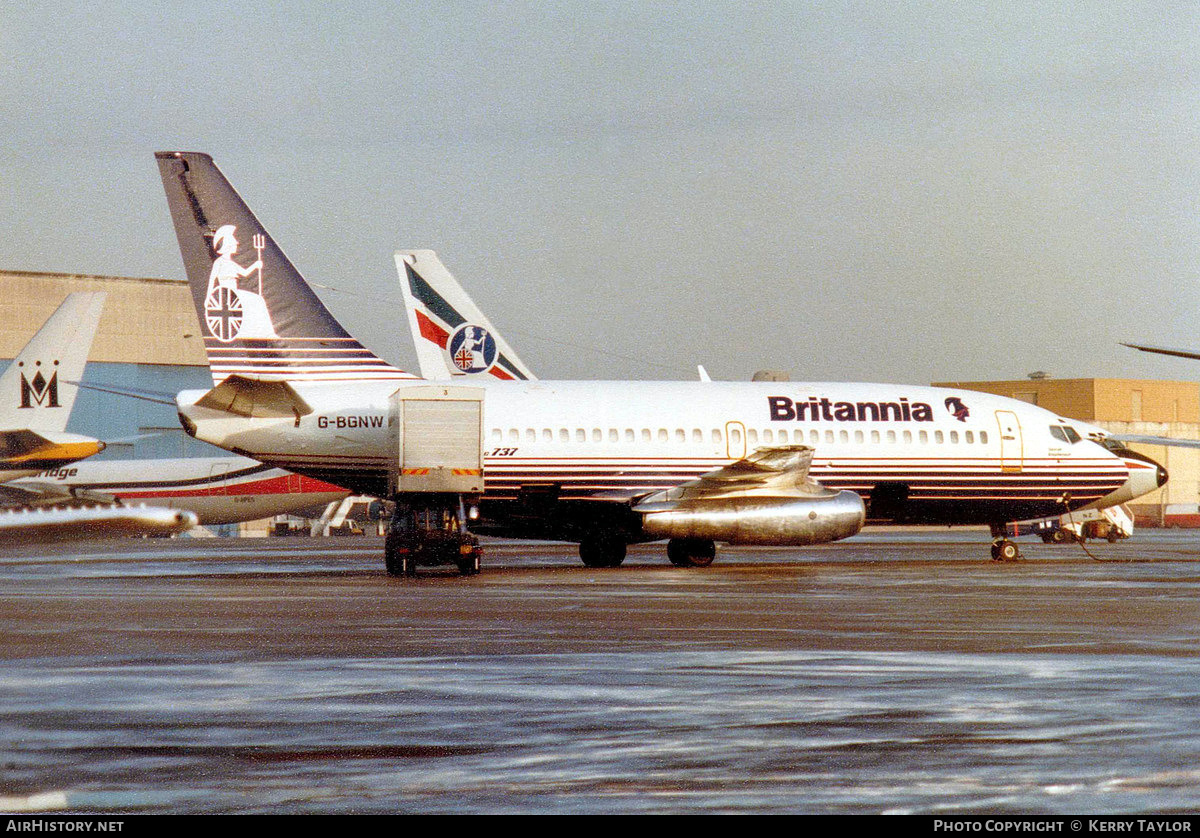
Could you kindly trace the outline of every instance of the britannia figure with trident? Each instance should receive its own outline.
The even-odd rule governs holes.
[[[226,224],[217,229],[213,237],[213,249],[219,254],[213,263],[205,301],[206,319],[211,333],[219,340],[226,342],[236,339],[273,339],[277,338],[262,292],[262,251],[266,241],[261,234],[254,236],[254,245],[258,253],[257,261],[244,268],[232,258],[238,249],[238,242],[235,236],[236,226]],[[239,288],[239,279],[258,271],[258,292]]]

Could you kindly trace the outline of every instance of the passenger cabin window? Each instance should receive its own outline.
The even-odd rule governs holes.
[[[752,428],[747,430],[747,439],[749,444],[753,445],[758,443],[758,431]]]
[[[980,443],[986,445],[988,442],[988,435],[986,431],[981,431],[979,434]]]
[[[959,436],[957,431],[950,431],[950,444],[958,444],[959,440]]]
[[[942,430],[938,430],[934,432],[934,439],[936,444],[944,444],[944,434]]]
[[[973,431],[965,431],[965,442],[968,444],[974,444],[974,435]]]

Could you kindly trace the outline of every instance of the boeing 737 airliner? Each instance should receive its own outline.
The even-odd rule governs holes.
[[[628,543],[666,538],[675,565],[703,565],[712,561],[715,542],[801,545],[832,541],[856,534],[867,518],[899,522],[992,525],[994,558],[1014,558],[1016,546],[1002,538],[1004,523],[1121,502],[1162,485],[1166,472],[1142,456],[1097,443],[1104,434],[1020,401],[969,391],[885,384],[744,382],[549,382],[480,375],[465,385],[430,383],[392,366],[364,347],[336,321],[208,157],[197,153],[169,152],[156,154],[213,371],[214,388],[178,394],[179,417],[188,433],[229,450],[362,493],[395,498],[398,508],[387,555],[389,571],[410,573],[414,562],[406,532],[432,534],[455,520],[479,533],[580,541],[580,555],[588,566],[619,565]],[[495,364],[499,353],[486,337],[463,323],[447,340],[470,366]]]

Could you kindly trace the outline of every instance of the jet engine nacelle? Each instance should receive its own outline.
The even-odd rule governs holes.
[[[643,513],[643,532],[655,538],[701,539],[746,545],[799,546],[826,543],[853,536],[863,528],[866,515],[864,503],[859,495],[851,490],[815,497],[755,497],[696,500],[680,505],[661,504],[666,508],[658,510],[651,508],[659,504],[645,504],[637,509]]]

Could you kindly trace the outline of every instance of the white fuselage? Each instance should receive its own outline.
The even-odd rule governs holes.
[[[202,525],[237,523],[320,508],[350,495],[347,490],[312,478],[288,472],[242,457],[218,457],[80,462],[52,469],[13,483],[14,487],[45,491],[48,503],[61,500],[106,501],[179,509],[194,512]]]
[[[517,500],[524,486],[553,484],[558,501],[629,502],[652,491],[669,488],[740,459],[758,448],[802,443],[816,449],[810,475],[831,489],[850,489],[869,499],[891,491],[900,493],[912,520],[966,524],[1018,520],[1101,502],[1130,481],[1131,464],[1092,441],[1065,442],[1051,435],[1051,427],[1071,423],[1028,403],[971,391],[885,384],[775,382],[512,382],[479,382],[484,392],[481,437],[484,456],[484,503]],[[185,424],[198,438],[280,467],[316,476],[366,494],[383,495],[397,447],[389,426],[389,398],[398,387],[430,385],[420,382],[291,383],[312,411],[299,417],[248,418],[194,405],[202,391],[181,392],[178,402]]]

